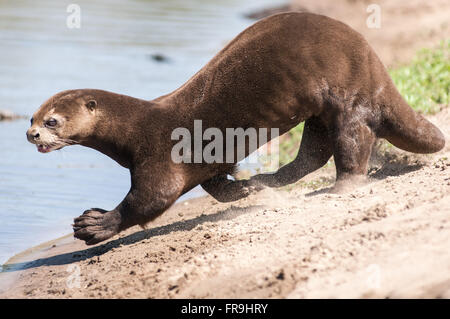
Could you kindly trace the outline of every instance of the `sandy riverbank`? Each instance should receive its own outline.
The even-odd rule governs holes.
[[[282,190],[268,190],[231,204],[221,204],[208,197],[190,200],[176,205],[145,230],[135,227],[98,246],[90,247],[69,237],[43,246],[29,255],[22,255],[10,261],[12,269],[5,275],[14,277],[7,290],[0,293],[0,298],[203,298],[207,297],[230,298],[257,297],[280,298],[339,297],[403,297],[450,298],[450,142],[450,108],[431,118],[446,133],[447,147],[439,153],[431,155],[414,155],[394,150],[381,156],[371,173],[372,182],[346,195],[334,195],[326,192],[326,187],[316,191],[310,188],[333,180],[333,168],[324,168],[296,185]],[[22,266],[24,270],[14,271],[15,266]]]
[[[279,190],[267,190],[232,204],[221,204],[208,197],[191,200],[176,205],[144,230],[135,226],[106,243],[90,248],[69,236],[40,246],[10,259],[8,272],[0,274],[0,298],[198,298],[209,297],[228,298],[265,297],[274,298],[343,297],[407,297],[450,298],[450,145],[450,113],[448,108],[431,118],[447,135],[447,147],[439,153],[426,156],[420,156],[398,151],[381,155],[371,174],[371,183],[345,195],[327,194],[326,187],[334,178],[334,168],[323,168],[294,186]],[[354,14],[366,8],[368,1],[337,2],[316,0],[300,2],[309,11],[321,13],[343,20],[363,34],[388,66],[408,61],[419,47],[436,45],[438,41],[449,37],[449,25],[445,23],[450,12],[448,1],[381,1],[383,20],[381,30],[370,30],[365,27],[366,14]]]

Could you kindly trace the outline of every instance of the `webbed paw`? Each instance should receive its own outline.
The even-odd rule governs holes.
[[[108,211],[97,208],[93,208],[85,211],[81,216],[74,219],[73,229],[74,231],[74,237],[84,241],[88,245],[93,245],[112,237],[119,232],[119,226],[121,222],[121,217],[119,213],[115,211]]]

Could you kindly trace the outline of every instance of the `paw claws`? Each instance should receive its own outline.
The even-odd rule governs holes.
[[[74,219],[73,229],[74,231],[74,237],[84,241],[88,245],[94,245],[109,238],[118,233],[119,226],[121,219],[116,217],[114,214],[119,214],[113,211],[109,212],[98,209],[85,211],[81,216]]]

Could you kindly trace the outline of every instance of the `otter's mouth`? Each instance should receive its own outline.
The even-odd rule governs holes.
[[[52,145],[36,144],[37,150],[42,153],[48,153],[55,150],[58,150],[65,146],[66,145]]]
[[[73,140],[69,139],[62,139],[55,142],[48,144],[36,143],[37,150],[42,153],[48,153],[52,151],[59,150],[66,146],[74,145],[79,143]]]

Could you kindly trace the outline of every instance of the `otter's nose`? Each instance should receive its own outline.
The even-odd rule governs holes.
[[[35,140],[39,139],[40,135],[37,129],[29,129],[26,134],[27,135],[27,139],[31,142],[35,141]]]

